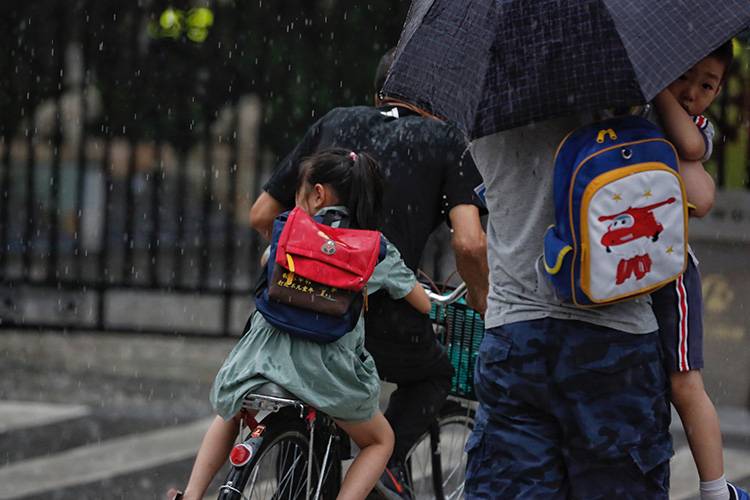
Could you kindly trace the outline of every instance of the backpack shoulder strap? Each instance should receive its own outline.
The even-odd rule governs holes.
[[[387,254],[387,247],[388,243],[384,236],[383,236],[381,232],[380,236],[379,251],[378,258],[377,262],[379,263],[383,261],[385,258]]]
[[[317,216],[313,218],[318,222],[335,228],[350,228],[350,219],[349,215],[344,212],[337,210],[328,210],[321,216]]]

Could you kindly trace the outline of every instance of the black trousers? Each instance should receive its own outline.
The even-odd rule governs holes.
[[[366,318],[366,348],[373,357],[382,380],[396,384],[397,388],[391,395],[385,416],[394,430],[395,438],[394,459],[402,460],[411,447],[427,429],[443,405],[449,392],[453,369],[444,349],[436,339],[429,318],[417,312],[403,300],[397,301],[381,298],[373,300],[370,296],[370,305]]]

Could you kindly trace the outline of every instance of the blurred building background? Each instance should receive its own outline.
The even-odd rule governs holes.
[[[0,315],[0,499],[39,500],[43,499],[162,498],[167,487],[183,485],[212,410],[206,398],[212,378],[250,313],[261,241],[248,227],[247,211],[278,160],[294,146],[309,125],[333,107],[372,103],[372,76],[381,54],[397,43],[409,0],[46,0],[0,1]],[[736,60],[724,92],[709,112],[720,133],[709,168],[720,186],[716,206],[707,218],[691,222],[691,241],[701,261],[705,304],[706,385],[721,414],[728,477],[750,488],[750,161],[750,50],[746,34],[735,45]],[[697,480],[684,436],[675,426],[676,455],[672,461],[672,500],[695,499]],[[454,273],[446,229],[436,234],[422,267],[439,282]]]
[[[408,3],[399,1],[368,2],[318,1],[97,1],[37,0],[3,3],[0,66],[0,232],[0,317],[4,326],[47,326],[95,329],[189,331],[200,333],[238,333],[249,311],[260,241],[247,225],[247,211],[273,166],[301,137],[307,127],[332,107],[372,103],[373,73],[381,54],[396,43]],[[162,313],[174,297],[189,312],[182,320]],[[154,306],[140,308],[139,299]]]
[[[262,241],[247,226],[247,211],[276,162],[294,146],[308,126],[332,107],[372,103],[372,76],[380,56],[397,41],[409,2],[402,0],[361,1],[326,0],[200,0],[37,0],[4,3],[0,7],[4,28],[0,33],[0,196],[0,328],[237,335],[252,307],[252,293]],[[726,401],[745,407],[750,399],[750,320],[747,313],[750,290],[750,51],[746,37],[735,42],[736,61],[723,93],[709,113],[721,134],[709,167],[721,189],[714,212],[691,225],[691,238],[703,265],[706,304],[708,365],[714,367],[736,362],[738,376]],[[440,243],[429,251],[428,273],[441,280],[453,271]],[[706,379],[717,388],[722,379],[709,369]]]

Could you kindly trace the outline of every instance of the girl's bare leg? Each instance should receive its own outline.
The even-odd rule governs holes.
[[[239,414],[227,422],[217,415],[209,427],[198,451],[196,458],[183,498],[187,500],[201,500],[213,478],[226,461],[236,438],[239,428],[240,418]]]
[[[354,441],[361,450],[351,465],[344,479],[337,500],[362,500],[370,493],[383,472],[392,453],[394,442],[393,431],[384,416],[378,411],[373,418],[365,422],[356,423],[339,421],[337,423]]]

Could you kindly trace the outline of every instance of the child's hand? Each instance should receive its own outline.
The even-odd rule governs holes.
[[[665,89],[656,96],[653,102],[661,121],[668,139],[674,145],[681,160],[700,161],[706,153],[706,147],[704,138],[688,113],[679,103],[669,90]]]

